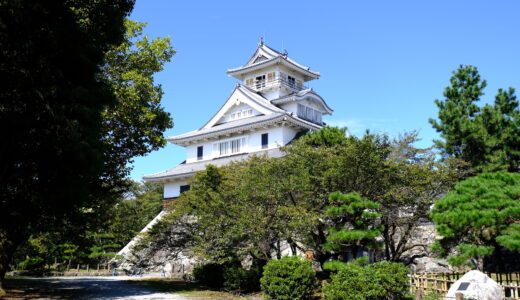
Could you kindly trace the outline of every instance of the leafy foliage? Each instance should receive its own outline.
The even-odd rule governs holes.
[[[244,269],[239,265],[234,266],[225,267],[223,275],[224,279],[224,283],[223,286],[225,289],[241,293],[246,293],[255,292],[260,290],[260,279],[262,276],[262,269],[258,266],[253,266],[248,270]]]
[[[172,205],[169,215],[156,225],[140,243],[140,248],[168,250],[177,253],[188,247],[204,258],[222,263],[232,258],[245,259],[266,262],[274,258],[281,258],[282,245],[288,245],[294,254],[298,251],[314,250],[316,260],[322,263],[338,257],[330,246],[323,247],[327,242],[327,233],[352,225],[349,219],[353,217],[367,221],[365,225],[354,225],[363,230],[378,230],[383,235],[387,260],[401,260],[404,252],[420,245],[408,243],[419,220],[428,217],[429,209],[435,199],[455,182],[464,168],[453,159],[439,164],[429,149],[418,149],[412,145],[417,140],[415,132],[392,142],[385,136],[368,134],[361,138],[345,136],[344,131],[327,127],[320,131],[308,134],[284,148],[286,155],[281,158],[256,157],[220,168],[210,165],[203,171],[197,173],[191,183],[191,190],[182,194]],[[338,213],[327,214],[327,209],[340,204],[337,199],[328,197],[335,190],[344,194],[355,192],[363,199],[355,203],[372,206],[373,211],[356,208],[354,214]],[[376,226],[366,218],[372,212],[377,213],[378,219],[385,228]],[[361,246],[368,246],[368,239],[360,238]],[[329,141],[329,136],[334,137],[334,143]],[[346,244],[337,240],[338,245]]]
[[[366,266],[361,266],[354,264],[347,264],[336,273],[331,276],[331,282],[324,285],[323,289],[324,299],[333,300],[349,299],[358,300],[411,299],[408,294],[409,287],[407,275],[409,271],[404,265],[398,263],[388,262],[385,261]]]
[[[497,246],[501,245],[511,250],[518,251],[518,226],[515,222],[520,218],[520,174],[516,173],[499,172],[495,173],[485,173],[467,179],[459,183],[454,190],[449,192],[441,199],[436,202],[430,215],[437,225],[437,231],[443,238],[437,246],[443,256],[451,254],[449,250],[457,249],[457,254],[448,257],[449,262],[455,265],[469,264],[483,270],[483,258],[492,254],[497,250]]]
[[[105,144],[109,146],[109,151],[111,159],[108,163],[123,176],[128,174],[128,166],[134,157],[143,155],[163,147],[166,143],[163,132],[174,125],[169,115],[160,104],[163,93],[161,86],[154,83],[154,75],[163,70],[165,64],[170,61],[175,52],[171,46],[169,37],[152,39],[142,35],[146,24],[126,19],[125,24],[126,32],[122,43],[106,52],[104,65],[100,76],[110,84],[116,96],[116,103],[107,108],[103,113],[103,135]]]
[[[31,233],[49,229],[53,225],[59,225],[66,216],[73,216],[85,208],[98,206],[120,183],[117,176],[113,176],[106,162],[110,161],[103,138],[102,115],[104,110],[115,102],[115,97],[107,82],[98,77],[105,52],[122,41],[124,32],[123,20],[133,7],[133,0],[116,0],[82,1],[78,0],[38,2],[23,0],[1,2],[0,31],[3,58],[0,63],[1,74],[9,74],[0,84],[0,133],[4,140],[0,153],[2,158],[0,180],[0,294],[8,263],[18,245],[27,240]]]
[[[288,299],[310,299],[313,293],[316,282],[316,278],[314,270],[312,269],[309,261],[304,261],[295,255],[290,257],[284,257],[279,260],[271,260],[264,268],[263,276],[261,279],[261,286],[262,290],[269,299]]]
[[[439,109],[438,120],[430,119],[432,126],[440,133],[443,140],[435,140],[436,145],[446,157],[457,157],[469,162],[476,171],[503,171],[518,172],[520,165],[520,110],[519,103],[512,87],[507,90],[499,89],[493,105],[486,105],[481,108],[476,105],[482,95],[487,84],[480,76],[476,67],[461,65],[453,74],[450,80],[451,85],[447,87],[444,92],[445,101],[434,100]]]

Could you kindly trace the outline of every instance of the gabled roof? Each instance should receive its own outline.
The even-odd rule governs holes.
[[[278,147],[274,149],[266,150],[250,153],[246,153],[235,155],[223,157],[216,158],[211,160],[199,161],[193,163],[185,164],[187,163],[182,163],[168,170],[144,176],[143,179],[146,181],[163,181],[191,176],[198,171],[204,170],[209,163],[218,167],[226,165],[234,161],[239,161],[244,160],[254,155],[265,155],[269,157],[281,157],[284,155]]]
[[[322,97],[315,92],[311,89],[306,89],[275,99],[271,100],[271,103],[278,105],[293,101],[301,101],[306,99],[310,99],[315,101],[321,104],[326,112],[326,114],[331,114],[333,111],[327,104]]]
[[[215,138],[219,136],[231,134],[238,132],[259,128],[280,122],[286,122],[306,129],[319,130],[322,126],[313,123],[299,118],[291,113],[283,111],[281,112],[273,113],[269,115],[262,115],[250,117],[231,122],[224,123],[213,127],[196,130],[180,135],[167,138],[169,142],[182,146],[203,139]]]
[[[311,71],[309,67],[306,67],[297,63],[288,57],[287,53],[281,53],[271,48],[266,45],[261,41],[258,46],[256,50],[246,64],[240,67],[228,70],[227,74],[236,77],[248,72],[249,72],[266,67],[276,64],[282,64],[292,69],[295,69],[306,76],[305,81],[316,79],[320,77],[320,73],[318,72]]]
[[[226,101],[221,107],[201,129],[208,128],[215,126],[222,117],[230,108],[235,102],[237,96],[242,96],[243,102],[248,105],[260,112],[267,115],[268,114],[279,112],[280,113],[285,111],[276,106],[253,90],[241,84],[237,84],[235,88],[230,95]]]

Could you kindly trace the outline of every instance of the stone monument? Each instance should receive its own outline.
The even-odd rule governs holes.
[[[456,293],[463,293],[464,299],[481,300],[500,300],[504,299],[504,292],[502,287],[496,282],[485,274],[477,270],[472,270],[463,275],[459,280],[452,284],[444,299],[456,299]]]

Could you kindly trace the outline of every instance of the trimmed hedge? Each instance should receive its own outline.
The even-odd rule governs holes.
[[[332,281],[324,285],[323,289],[324,299],[331,300],[340,300],[344,299],[361,300],[390,300],[411,299],[408,293],[409,287],[408,276],[409,270],[402,264],[385,261],[366,266],[361,266],[353,264],[347,264],[335,274],[331,276]]]
[[[271,260],[264,268],[263,276],[260,281],[262,290],[268,298],[273,299],[287,300],[298,299],[310,299],[313,294],[316,281],[316,275],[309,261],[305,261],[296,256],[286,257],[279,260]]]

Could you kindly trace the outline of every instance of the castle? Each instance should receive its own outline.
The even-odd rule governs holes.
[[[227,74],[239,80],[231,94],[216,113],[199,129],[176,136],[170,137],[166,141],[186,148],[186,160],[173,168],[142,177],[146,181],[164,184],[164,193],[163,198],[164,210],[140,232],[143,233],[147,231],[163,217],[169,204],[190,188],[189,182],[197,171],[204,170],[208,164],[223,166],[233,161],[246,159],[252,155],[266,155],[270,157],[279,157],[283,155],[279,148],[308,132],[318,130],[324,126],[323,116],[333,112],[322,97],[312,89],[306,87],[305,83],[319,78],[320,74],[290,59],[287,52],[282,53],[268,47],[261,38],[256,50],[246,64],[240,67],[228,70]],[[130,261],[132,246],[141,238],[137,236],[118,253],[126,261]],[[175,269],[167,258],[157,263],[158,269]],[[180,264],[184,273],[184,262]],[[183,261],[189,260],[186,256]]]
[[[183,192],[189,190],[189,181],[197,171],[204,170],[207,164],[222,166],[232,161],[244,159],[253,154],[265,154],[270,157],[277,157],[282,155],[278,148],[286,145],[307,131],[317,130],[323,127],[322,116],[333,113],[331,109],[320,95],[305,86],[306,82],[320,78],[319,73],[297,63],[288,57],[287,53],[281,53],[267,46],[260,40],[257,49],[245,65],[227,71],[228,75],[240,80],[231,94],[217,112],[200,129],[168,138],[169,142],[186,148],[186,161],[168,170],[144,176],[144,181],[164,183],[164,201],[165,205],[174,200]]]

